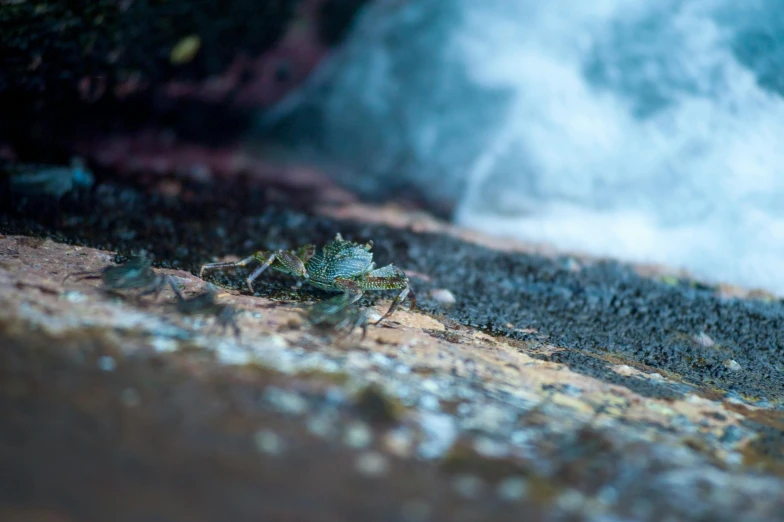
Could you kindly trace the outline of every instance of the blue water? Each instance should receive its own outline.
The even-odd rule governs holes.
[[[784,204],[784,3],[780,0],[552,0],[545,2],[534,0],[379,0],[362,15],[346,47],[293,105],[292,120],[300,113],[320,122],[319,132],[307,133],[310,146],[340,164],[344,181],[368,190],[410,183],[436,198],[458,202],[454,220],[465,226],[581,252],[639,262],[655,262],[689,270],[698,277],[784,293]]]

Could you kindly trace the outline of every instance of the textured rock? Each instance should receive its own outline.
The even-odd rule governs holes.
[[[115,261],[114,253],[32,237],[11,235],[0,238],[0,358],[0,417],[2,440],[0,503],[16,516],[57,516],[93,520],[140,520],[153,515],[174,520],[251,519],[342,520],[349,518],[411,520],[533,520],[587,519],[777,520],[782,516],[781,394],[772,393],[763,400],[741,392],[718,393],[715,387],[669,366],[624,356],[615,349],[599,352],[586,345],[554,342],[559,336],[521,321],[478,329],[470,324],[471,310],[448,316],[423,295],[423,311],[397,311],[384,326],[371,327],[365,340],[311,329],[302,318],[298,301],[324,298],[322,293],[291,289],[291,280],[273,277],[261,279],[261,297],[230,290],[222,298],[239,309],[240,338],[222,332],[207,319],[179,316],[170,291],[157,299],[109,296],[93,280],[62,282],[68,273],[101,268]],[[451,287],[458,301],[448,309],[480,298],[454,286],[444,274],[400,255],[417,289]],[[66,223],[78,221],[89,243],[101,236],[100,226],[70,210],[59,216],[61,238],[73,234]],[[187,271],[164,269],[189,296],[205,284]],[[722,336],[695,333],[694,346],[723,353]],[[5,216],[3,228],[36,227],[21,209]],[[739,306],[778,315],[777,303],[738,302]],[[716,296],[726,322],[737,321],[738,311]],[[581,278],[592,262],[584,258],[579,272],[567,266],[563,272]],[[465,242],[456,228],[451,240],[493,256],[498,255]],[[385,253],[383,228],[376,228],[376,252]],[[364,302],[383,313],[389,301]],[[133,221],[111,226],[142,231]],[[156,212],[145,212],[140,222],[155,222]],[[561,258],[553,255],[541,261],[557,266]],[[521,253],[508,258],[510,263],[524,262]],[[414,243],[418,233],[400,229]],[[548,272],[538,268],[537,279],[546,280]],[[111,490],[100,477],[112,476]],[[609,277],[632,277],[622,270]]]

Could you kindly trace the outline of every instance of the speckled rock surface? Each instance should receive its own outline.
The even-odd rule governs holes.
[[[15,202],[0,217],[0,373],[0,515],[25,520],[487,520],[784,520],[784,487],[781,303],[770,298],[743,299],[674,275],[642,277],[634,267],[524,247],[493,249],[486,240],[423,217],[376,209],[376,220],[362,218],[372,207],[321,207],[299,197],[300,209],[261,189],[183,186],[178,200],[137,187],[101,183],[90,193],[68,195],[53,214]],[[195,295],[205,283],[193,275],[202,262],[306,242],[322,243],[338,231],[356,240],[373,239],[378,262],[393,262],[408,272],[421,303],[419,311],[398,310],[384,326],[371,326],[365,339],[312,328],[302,319],[301,306],[325,295],[279,275],[259,279],[256,296],[244,295],[241,273],[228,273],[212,280],[228,288],[222,299],[239,309],[240,338],[216,328],[211,319],[179,316],[170,291],[139,299],[106,294],[94,280],[63,280],[68,273],[101,268],[142,247],[156,253],[160,272],[171,275],[186,295]],[[383,313],[389,296],[362,300],[362,305]]]

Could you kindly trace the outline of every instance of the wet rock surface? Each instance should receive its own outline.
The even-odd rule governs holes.
[[[0,343],[0,435],[0,507],[17,516],[94,520],[219,520],[492,520],[660,520],[774,520],[782,518],[784,416],[782,401],[781,303],[773,299],[741,299],[686,279],[641,276],[633,266],[548,253],[493,249],[416,220],[395,223],[335,217],[353,215],[348,209],[318,207],[318,194],[285,194],[244,182],[224,182],[215,186],[184,182],[176,198],[151,188],[100,181],[91,191],[70,192],[51,210],[9,197],[0,214]],[[171,275],[187,297],[198,294],[205,284],[193,275],[204,262],[332,239],[337,231],[356,241],[373,240],[377,264],[394,263],[409,273],[421,310],[396,312],[387,324],[342,337],[307,326],[300,306],[329,295],[270,273],[256,281],[256,296],[245,295],[243,271],[210,274],[211,281],[228,289],[223,299],[238,310],[239,338],[216,327],[214,319],[179,315],[171,291],[158,298],[108,295],[93,281],[62,281],[68,273],[101,268],[142,249],[155,253],[160,272]],[[392,295],[369,295],[360,304],[383,314]]]

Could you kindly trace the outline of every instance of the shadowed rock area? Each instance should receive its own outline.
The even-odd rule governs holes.
[[[357,12],[367,0],[258,0],[202,1],[84,0],[45,2],[7,1],[0,3],[0,132],[0,168],[5,161],[67,161],[74,152],[101,163],[127,165],[129,158],[107,152],[106,140],[122,148],[134,147],[150,154],[160,151],[161,143],[150,143],[145,133],[165,133],[163,141],[169,148],[186,143],[208,156],[217,155],[212,146],[234,147],[251,125],[256,111],[267,109],[303,83],[328,53],[344,38]]]
[[[781,323],[784,305],[768,296],[734,297],[729,290],[670,275],[643,276],[643,268],[507,244],[493,249],[491,240],[441,224],[426,216],[353,204],[325,206],[317,191],[258,185],[251,179],[202,184],[178,179],[176,195],[157,184],[120,184],[99,175],[95,188],[74,190],[48,206],[2,194],[0,217],[0,343],[0,434],[0,505],[13,518],[83,520],[389,520],[782,520],[783,433]],[[327,243],[338,232],[356,241],[373,240],[377,265],[393,262],[408,273],[421,308],[396,312],[387,323],[369,328],[367,338],[311,328],[302,318],[301,305],[329,295],[287,277],[265,273],[255,284],[256,296],[246,295],[243,269],[210,275],[210,280],[229,290],[222,298],[238,310],[239,338],[214,326],[212,320],[178,315],[171,292],[137,299],[105,293],[95,280],[63,280],[68,273],[103,268],[142,248],[155,254],[158,270],[171,276],[189,297],[205,285],[194,275],[204,262],[245,256],[257,250]],[[388,293],[365,297],[359,305],[381,313],[389,306]]]

